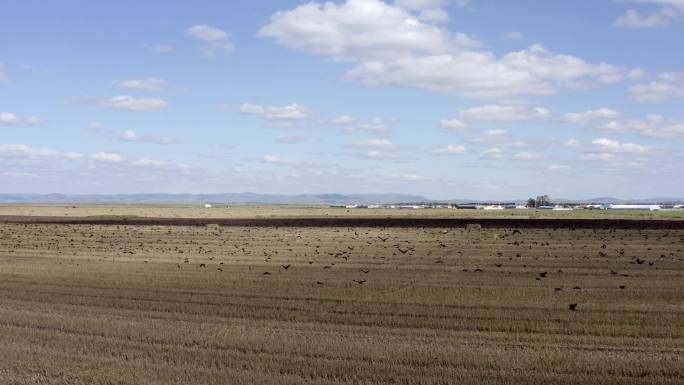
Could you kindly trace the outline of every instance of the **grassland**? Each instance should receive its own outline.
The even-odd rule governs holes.
[[[0,223],[0,384],[684,384],[684,230],[595,229],[429,228],[272,227],[47,225]],[[577,303],[576,312],[567,307]]]

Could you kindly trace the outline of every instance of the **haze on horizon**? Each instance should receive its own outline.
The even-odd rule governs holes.
[[[231,1],[134,2],[45,1],[3,1],[0,33],[0,193],[54,193],[77,194],[252,192],[269,194],[344,193],[405,193],[440,199],[465,197],[505,199],[543,194],[569,198],[608,196],[631,198],[684,195],[684,119],[682,105],[684,98],[684,0],[658,0],[570,2],[461,0]]]

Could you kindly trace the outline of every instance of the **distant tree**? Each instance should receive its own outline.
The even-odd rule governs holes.
[[[531,208],[535,208],[536,206],[536,202],[534,198],[530,198],[527,200],[526,207]]]
[[[537,196],[535,204],[537,205],[534,207],[547,206],[552,205],[550,199],[548,195],[543,195],[541,196]]]

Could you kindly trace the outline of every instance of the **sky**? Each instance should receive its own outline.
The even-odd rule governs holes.
[[[517,199],[544,194],[559,198],[684,196],[684,0],[503,1],[463,0],[229,1],[172,1],[0,0],[0,193],[56,193],[79,194],[248,192],[288,194],[329,193],[414,193],[435,199]]]

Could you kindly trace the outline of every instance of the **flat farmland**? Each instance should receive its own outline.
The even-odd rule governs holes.
[[[196,225],[104,223],[34,223],[13,217],[0,223],[0,384],[680,384],[684,382],[684,226],[633,225],[579,226],[558,221],[530,226],[518,221],[495,225],[411,226],[350,226],[350,222],[320,226],[292,225]]]

